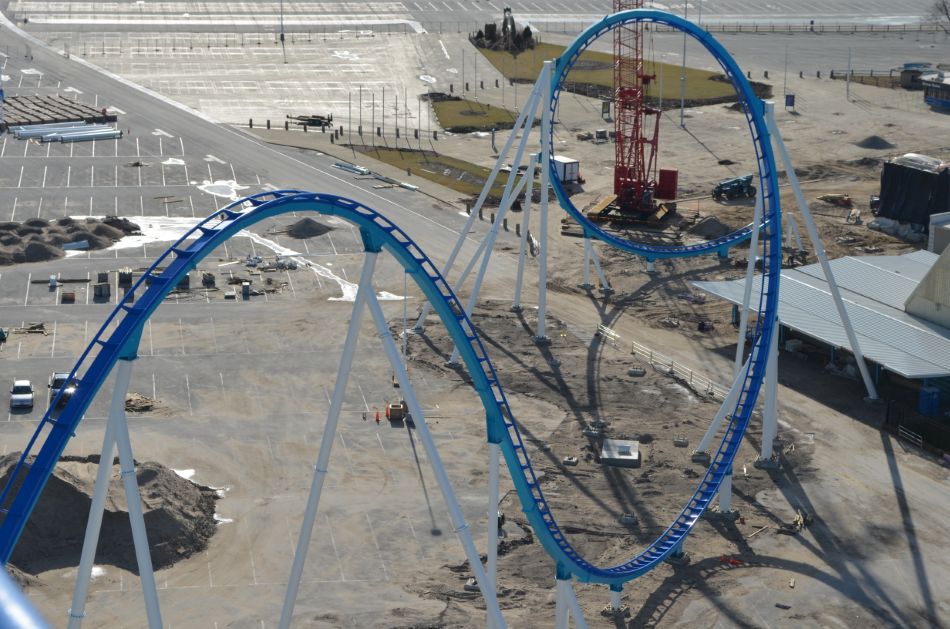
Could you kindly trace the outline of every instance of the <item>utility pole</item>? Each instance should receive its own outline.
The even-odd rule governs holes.
[[[681,103],[680,126],[681,128],[685,128],[685,101],[686,79],[685,71],[686,67],[686,52],[687,36],[684,31],[683,38],[683,42],[682,65],[680,81],[681,81]],[[688,2],[684,4],[684,19],[688,19]]]
[[[282,50],[283,60],[285,64],[287,63],[285,43],[284,25],[283,18],[283,0],[280,0],[280,35],[279,37]]]
[[[848,50],[848,62],[846,82],[846,100],[850,103],[850,85],[852,72],[852,68],[851,47]]]
[[[784,67],[783,86],[783,100],[787,93],[787,76],[788,54],[788,47],[786,44],[785,51]]]

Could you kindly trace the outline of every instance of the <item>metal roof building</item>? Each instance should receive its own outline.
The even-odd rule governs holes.
[[[936,379],[950,376],[950,329],[905,312],[904,304],[940,256],[924,250],[898,256],[867,256],[838,258],[830,263],[864,355],[887,370],[911,379]],[[848,340],[819,263],[782,271],[778,317],[782,326],[835,347],[849,348]],[[743,302],[744,280],[729,281],[696,281],[693,286],[739,306]],[[752,304],[759,300],[759,282],[754,282]]]

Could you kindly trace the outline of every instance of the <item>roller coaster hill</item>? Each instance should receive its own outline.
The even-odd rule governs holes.
[[[447,505],[452,522],[484,600],[490,625],[496,629],[506,626],[496,595],[497,524],[489,517],[487,564],[483,564],[372,285],[379,253],[389,253],[421,291],[450,336],[484,410],[489,454],[489,514],[497,509],[499,460],[503,458],[523,512],[540,544],[551,559],[556,585],[556,625],[564,628],[570,615],[578,626],[586,626],[573,586],[573,581],[606,585],[616,603],[625,585],[682,553],[685,541],[716,496],[731,487],[732,468],[775,353],[781,248],[781,219],[775,163],[764,103],[758,99],[736,62],[715,39],[695,24],[661,11],[638,9],[609,15],[585,30],[557,61],[547,61],[520,119],[522,123],[541,109],[541,190],[550,183],[562,208],[583,226],[586,241],[595,240],[649,260],[715,254],[748,240],[762,262],[762,273],[753,279],[749,265],[748,281],[757,283],[757,296],[748,309],[755,318],[750,357],[741,365],[713,423],[723,421],[720,440],[709,447],[709,466],[679,512],[653,542],[632,556],[612,565],[599,565],[582,554],[559,525],[538,476],[498,373],[470,317],[478,287],[464,305],[446,278],[458,248],[441,271],[411,237],[390,219],[364,204],[335,195],[297,190],[267,191],[234,201],[201,221],[155,261],[110,314],[70,372],[78,387],[59,412],[62,393],[54,399],[22,454],[0,496],[5,513],[0,528],[0,558],[7,562],[54,468],[100,388],[115,375],[102,460],[111,462],[113,443],[119,450],[149,627],[163,626],[142,515],[133,513],[138,491],[123,404],[145,324],[187,273],[235,234],[274,216],[307,211],[344,220],[357,228],[364,250],[363,266],[343,347],[278,626],[290,625],[357,343],[363,311],[369,311]],[[642,23],[664,24],[684,32],[708,50],[736,89],[755,149],[759,182],[754,225],[718,239],[687,245],[641,244],[606,232],[573,206],[553,166],[552,120],[566,73],[593,41],[620,28]],[[109,474],[99,473],[106,480],[97,483],[70,616],[70,627],[80,626],[94,556]],[[539,323],[544,321],[547,245],[542,241],[539,268]],[[490,236],[496,235],[503,212],[511,205],[512,176]],[[485,256],[478,278],[483,277],[491,247],[480,248]],[[548,196],[542,194],[540,213],[546,218]],[[524,144],[511,170],[517,172]],[[469,233],[469,226],[460,231],[460,243]],[[507,153],[516,135],[512,133],[503,153]]]

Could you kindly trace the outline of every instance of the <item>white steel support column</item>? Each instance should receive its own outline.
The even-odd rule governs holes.
[[[765,382],[765,395],[763,413],[763,420],[760,455],[762,460],[769,460],[773,455],[773,443],[777,433],[777,385],[778,363],[778,318],[773,323],[773,333],[771,339],[766,367]]]
[[[733,478],[732,467],[730,467],[722,482],[718,493],[719,499],[719,505],[720,513],[727,514],[731,511],[732,489],[732,482]]]
[[[601,290],[606,293],[612,293],[613,291],[602,269],[596,249],[595,250],[591,244],[591,260],[593,264],[601,285]]]
[[[801,190],[797,176],[777,126],[774,115],[774,103],[766,101],[764,107],[767,125],[781,157],[787,177],[794,193],[815,251],[820,263],[840,318],[848,338],[849,344],[865,385],[870,400],[878,400],[877,392],[870,374],[832,271],[821,239],[819,235],[808,205]]]
[[[533,179],[533,173],[526,172],[512,193],[511,188],[516,177],[514,173],[510,177],[498,212],[488,234],[480,245],[478,250],[456,282],[453,290],[459,294],[469,274],[480,256],[481,263],[471,292],[465,307],[465,314],[471,318],[491,257],[491,253],[497,238],[500,226],[508,209],[516,197],[529,179]],[[455,364],[458,359],[458,352],[457,347],[453,347],[453,351],[449,360],[449,364]],[[525,143],[521,143],[516,158],[516,163],[520,163]]]
[[[124,399],[114,427],[114,434],[119,455],[121,475],[123,481],[134,546],[145,602],[148,621],[150,629],[161,629],[162,623],[154,575],[145,525],[130,438],[126,421]],[[116,389],[127,389],[131,368],[129,364],[122,382],[117,375]]]
[[[616,611],[620,610],[622,606],[621,598],[622,594],[622,589],[615,589],[611,588],[611,608]]]
[[[468,524],[465,520],[438,450],[435,444],[399,353],[398,348],[389,330],[388,323],[374,294],[369,294],[366,299],[389,361],[399,383],[418,435],[425,451],[451,517],[453,527],[463,547],[471,569],[476,579],[484,600],[489,620],[496,629],[504,629],[506,625],[502,616],[495,592],[490,586]]]
[[[726,415],[734,410],[744,383],[748,362],[747,362],[734,379],[731,387],[719,408],[710,425],[696,449],[695,452],[708,452],[709,445],[718,431],[720,426]]]
[[[104,434],[96,480],[88,518],[80,561],[77,573],[72,602],[69,612],[68,629],[79,629],[85,616],[85,606],[100,533],[105,501],[111,477],[115,439],[115,426],[120,421],[124,421],[125,413],[125,402],[132,365],[131,360],[121,359],[116,370],[116,381]]]
[[[516,279],[514,299],[512,310],[518,312],[522,310],[521,301],[521,297],[525,264],[529,245],[528,240],[533,189],[533,174],[535,170],[537,162],[537,156],[532,154],[529,164],[528,173],[532,173],[527,182],[525,192],[525,198],[519,248],[518,267]]]
[[[802,242],[800,233],[798,228],[797,223],[794,218],[791,214],[787,214],[790,235],[794,237],[795,244],[798,250],[805,250]]]
[[[583,282],[580,287],[587,290],[592,290],[593,286],[590,282],[590,270],[592,251],[591,239],[588,237],[584,237],[584,250],[583,273]]]
[[[570,586],[570,580],[557,578],[555,592],[555,625],[556,629],[568,629],[569,621],[569,609],[568,596],[566,591]]]
[[[463,228],[459,233],[459,237],[442,270],[442,275],[447,279],[457,257],[487,197],[491,187],[495,180],[519,132],[525,137],[530,134],[534,121],[541,85],[540,79],[535,85],[523,109],[519,115],[499,156]],[[416,331],[421,331],[423,324],[431,309],[431,305],[427,301],[423,307],[422,312],[415,325]],[[511,175],[516,176],[518,165],[514,165]]]
[[[756,197],[750,242],[743,297],[743,302],[741,306],[737,345],[734,367],[734,376],[737,376],[743,363],[751,297],[756,262],[759,256],[759,241],[758,241],[763,210],[763,192],[760,191]]]
[[[547,338],[545,332],[548,236],[548,206],[551,148],[550,144],[551,134],[551,109],[549,105],[551,101],[552,91],[551,77],[553,61],[546,60],[539,79],[542,86],[544,96],[543,101],[541,132],[541,142],[542,164],[540,188],[540,243],[538,317],[536,340],[544,342]]]
[[[500,445],[496,443],[489,443],[489,487],[488,510],[487,550],[486,573],[486,587],[497,594],[497,562],[498,540],[498,519],[499,487]],[[495,629],[490,617],[486,620],[488,629]]]
[[[568,606],[574,621],[575,629],[587,629],[587,624],[583,615],[583,611],[576,596],[572,581],[567,581],[566,591]]]
[[[366,251],[362,271],[340,360],[339,367],[312,481],[300,534],[297,544],[279,623],[279,629],[288,629],[291,622],[302,573],[307,554],[328,465],[339,417],[359,335],[359,330],[365,304],[369,296],[374,298],[372,278],[379,252]],[[401,365],[401,361],[395,361]]]

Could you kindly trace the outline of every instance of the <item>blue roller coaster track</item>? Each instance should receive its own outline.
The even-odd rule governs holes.
[[[645,9],[638,9],[610,15],[583,31],[558,59],[552,75],[552,97],[549,105],[553,121],[563,84],[570,71],[582,54],[594,41],[617,28],[632,22],[665,24],[682,31],[700,42],[715,58],[734,87],[751,132],[759,165],[760,189],[766,191],[766,201],[777,198],[777,182],[774,177],[774,160],[763,115],[763,105],[731,56],[711,35],[693,23],[665,12]],[[566,192],[552,160],[550,172],[551,184],[562,208],[582,227],[585,236],[597,239],[615,248],[642,256],[648,260],[695,256],[716,253],[725,255],[729,249],[749,239],[752,232],[752,224],[716,239],[680,246],[641,244],[617,237],[591,222],[573,203]],[[761,225],[768,225],[772,217],[764,212]],[[554,147],[552,124],[550,145]]]
[[[601,568],[584,559],[559,527],[543,493],[500,381],[479,337],[461,303],[435,265],[407,234],[381,214],[352,200],[325,194],[287,190],[260,193],[234,202],[200,222],[155,261],[106,320],[69,375],[78,382],[75,392],[57,416],[58,398],[52,402],[20,458],[0,496],[0,559],[7,562],[55,465],[93,399],[118,360],[135,358],[144,324],[182,278],[204,258],[233,235],[266,218],[290,212],[312,211],[341,218],[358,226],[366,251],[388,251],[410,274],[435,309],[457,347],[485,409],[488,441],[499,444],[523,509],[541,544],[556,563],[558,576],[617,587],[651,570],[679,548],[715,495],[731,467],[749,422],[765,373],[768,349],[776,317],[781,256],[779,229],[766,229],[761,254],[764,262],[754,342],[747,368],[740,373],[741,391],[721,441],[703,478],[677,518],[655,541],[628,561]],[[636,19],[676,25],[701,40],[722,61],[735,85],[746,95],[746,107],[758,151],[762,176],[766,183],[762,222],[781,225],[773,158],[767,139],[761,104],[752,99],[751,89],[723,49],[689,23],[655,11],[634,11],[610,16],[585,32],[602,33],[626,20]],[[684,254],[682,248],[636,245],[602,234],[599,238],[624,250],[655,257],[695,255],[694,249]],[[577,45],[561,59],[576,59]],[[705,243],[707,251],[716,244]],[[557,64],[563,71],[566,61]]]

